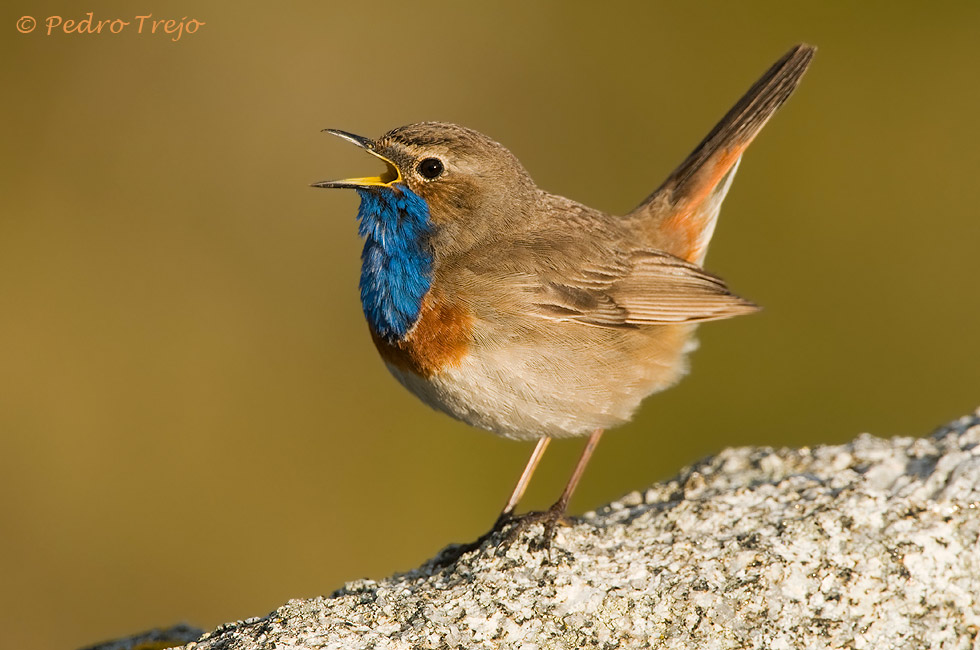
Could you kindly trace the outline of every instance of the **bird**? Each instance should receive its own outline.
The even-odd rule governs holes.
[[[494,140],[474,130],[448,122],[421,122],[395,128],[374,140],[337,129],[323,129],[381,159],[386,170],[378,176],[316,182],[313,187],[354,189],[359,196],[358,231],[364,242],[361,256],[360,297],[373,342],[391,375],[426,404],[468,424],[506,438],[536,442],[534,450],[492,530],[520,518],[514,513],[551,439],[589,436],[583,451],[558,500],[546,511],[528,514],[522,521],[544,521],[550,539],[604,431],[628,422],[646,397],[672,386],[687,373],[695,328],[701,323],[756,312],[757,305],[732,293],[723,280],[702,267],[721,206],[746,148],[796,88],[814,56],[815,47],[799,43],[773,64],[657,189],[626,215],[609,214],[539,188],[514,154]]]

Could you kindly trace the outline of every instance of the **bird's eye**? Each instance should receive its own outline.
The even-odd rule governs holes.
[[[440,176],[444,170],[444,165],[438,158],[426,158],[419,163],[417,168],[419,173],[425,178],[431,180]]]

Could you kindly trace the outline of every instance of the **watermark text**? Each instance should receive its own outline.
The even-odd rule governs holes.
[[[185,16],[181,18],[159,18],[150,13],[123,18],[104,18],[96,19],[93,12],[88,12],[82,16],[70,18],[54,15],[48,16],[39,20],[32,16],[26,15],[17,20],[16,27],[20,33],[28,34],[36,31],[47,36],[60,34],[75,35],[119,34],[128,31],[143,35],[155,35],[176,42],[186,35],[196,34],[207,23],[203,21]]]

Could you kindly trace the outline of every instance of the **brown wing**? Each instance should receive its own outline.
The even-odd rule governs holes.
[[[757,311],[757,306],[731,293],[721,279],[688,262],[662,252],[650,250],[634,251],[612,263],[597,265],[584,264],[578,272],[557,277],[544,277],[534,303],[540,315],[560,320],[570,320],[598,326],[615,327],[670,324],[716,320]]]
[[[797,87],[815,52],[814,46],[800,44],[793,48],[771,67],[746,93],[662,185],[626,217],[642,222],[639,229],[649,234],[649,242],[653,247],[665,250],[682,259],[701,264],[711,237],[721,204],[733,177],[742,154],[766,123]]]

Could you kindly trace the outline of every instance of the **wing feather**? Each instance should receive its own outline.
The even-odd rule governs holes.
[[[549,279],[541,285],[534,304],[542,316],[563,320],[573,320],[592,325],[615,327],[631,327],[717,320],[757,311],[758,306],[731,293],[720,278],[690,263],[663,252],[651,250],[638,250],[628,256],[629,261],[616,276],[604,274],[602,282],[587,268],[580,272]]]

